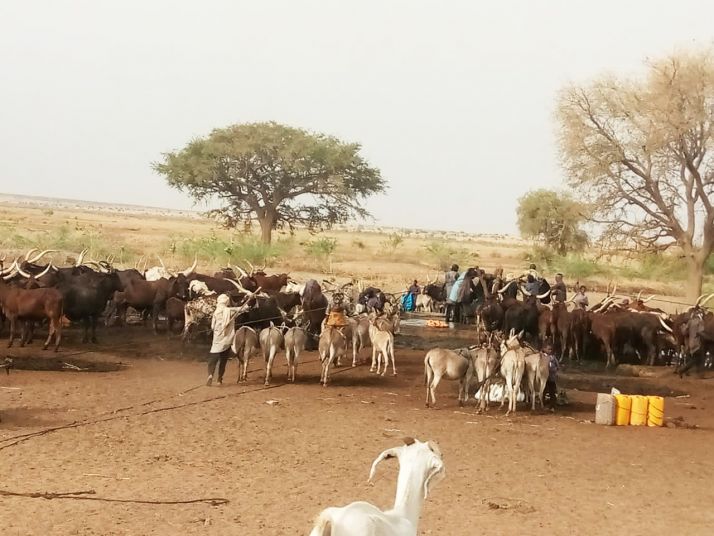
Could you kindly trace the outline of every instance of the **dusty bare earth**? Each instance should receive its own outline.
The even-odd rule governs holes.
[[[319,387],[315,353],[309,353],[298,371],[299,384],[284,386],[285,369],[281,355],[274,387],[265,391],[260,363],[255,360],[248,384],[235,385],[236,365],[229,362],[227,386],[205,388],[205,365],[197,360],[207,347],[199,342],[182,351],[180,344],[164,335],[154,337],[140,327],[104,329],[99,347],[67,346],[57,358],[84,368],[95,362],[115,372],[15,370],[0,379],[0,491],[16,493],[95,491],[90,495],[51,499],[0,495],[0,519],[4,535],[257,535],[308,534],[313,517],[324,507],[364,499],[386,508],[391,504],[395,486],[396,466],[382,468],[375,486],[365,484],[370,464],[383,449],[397,445],[403,435],[438,441],[444,454],[448,476],[426,501],[419,534],[464,535],[487,534],[710,534],[714,523],[712,379],[692,378],[681,381],[668,374],[660,378],[629,378],[570,371],[564,378],[571,404],[554,414],[520,412],[510,419],[495,407],[486,416],[456,405],[454,383],[444,383],[438,391],[440,410],[424,409],[422,350],[397,347],[398,377],[376,378],[364,367],[339,369],[330,388]],[[688,393],[690,398],[666,398],[666,414],[699,428],[659,428],[603,427],[593,424],[595,392],[578,389],[606,389],[614,383],[630,390]],[[52,362],[56,357],[36,347],[1,351],[0,356],[33,357]],[[212,498],[225,504],[145,504],[140,501],[193,501]],[[437,344],[417,338],[424,330],[401,339],[414,348]],[[80,425],[40,435],[31,434],[72,423]]]

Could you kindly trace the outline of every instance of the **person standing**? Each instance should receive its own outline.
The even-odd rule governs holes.
[[[535,278],[533,274],[528,273],[526,277],[526,281],[524,287],[526,292],[532,296],[538,296],[540,287],[540,282]]]
[[[446,300],[445,321],[448,322],[454,322],[454,302],[450,300],[450,295],[455,283],[459,276],[458,272],[459,268],[457,264],[452,264],[451,269],[445,273],[444,295]]]
[[[576,307],[581,309],[586,310],[589,305],[589,301],[586,292],[586,287],[583,285],[581,285],[578,290],[578,291],[573,299],[573,301]]]
[[[541,353],[548,358],[549,368],[549,373],[545,388],[545,394],[549,401],[551,411],[554,411],[557,403],[557,379],[559,368],[559,364],[558,360],[554,354],[552,345],[546,344]]]
[[[328,307],[325,323],[326,326],[332,327],[340,329],[346,327],[348,324],[347,318],[345,313],[344,294],[340,292],[336,292],[333,296],[332,301]]]
[[[244,307],[229,307],[230,299],[227,294],[222,294],[217,297],[216,308],[212,317],[211,326],[213,333],[212,345],[210,350],[208,362],[208,377],[206,385],[211,386],[213,382],[216,366],[218,363],[218,371],[217,384],[221,385],[235,335],[235,319],[237,315],[244,311]]]
[[[564,303],[567,299],[567,288],[563,280],[563,274],[558,272],[555,276],[555,282],[552,287],[551,290],[553,298],[556,303]]]

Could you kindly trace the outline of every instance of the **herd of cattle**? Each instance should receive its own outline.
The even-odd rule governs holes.
[[[234,304],[247,306],[236,322],[258,332],[272,326],[301,326],[306,332],[308,349],[319,347],[326,312],[332,293],[344,294],[347,311],[351,315],[349,330],[329,330],[323,340],[337,339],[328,344],[335,356],[352,341],[354,362],[359,348],[373,342],[373,331],[398,332],[398,300],[376,288],[361,289],[350,283],[339,287],[324,281],[322,286],[314,279],[298,285],[286,273],[269,275],[263,269],[227,268],[211,275],[196,272],[197,263],[183,271],[170,272],[163,264],[146,270],[114,268],[110,261],[85,260],[86,250],[81,252],[70,266],[59,267],[41,261],[50,251],[31,251],[9,262],[0,261],[0,332],[7,317],[10,325],[9,345],[13,344],[19,323],[22,328],[21,345],[32,339],[33,325],[47,321],[48,331],[45,348],[54,340],[55,351],[60,346],[64,321],[81,322],[84,328],[83,342],[95,342],[98,319],[123,324],[129,307],[141,314],[145,321],[150,319],[155,332],[161,315],[165,316],[170,331],[176,323],[183,324],[183,338],[187,339],[211,317],[218,294],[228,294]],[[551,303],[548,282],[542,281],[543,294],[531,295],[517,281],[490,293],[491,280],[476,286],[483,291],[476,314],[477,325],[487,333],[523,332],[523,338],[536,348],[551,340],[560,358],[580,359],[587,354],[605,354],[608,366],[616,366],[618,357],[629,352],[651,365],[666,356],[681,356],[683,362],[693,363],[709,353],[714,343],[714,316],[704,308],[714,294],[700,297],[695,305],[674,316],[646,305],[652,298],[628,300],[608,289],[606,298],[588,310],[570,307],[571,303]],[[430,295],[430,303],[444,302],[443,286],[433,281],[422,289],[422,295]],[[379,337],[375,359],[382,357],[393,360],[393,339]],[[482,273],[483,280],[493,277]],[[363,312],[373,312],[369,318]]]

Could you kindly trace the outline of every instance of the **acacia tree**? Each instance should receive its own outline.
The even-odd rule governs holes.
[[[644,79],[620,79],[607,75],[588,85],[567,87],[561,93],[558,104],[561,156],[572,186],[591,202],[595,210],[593,220],[603,226],[602,240],[608,247],[631,251],[659,252],[675,246],[688,264],[687,298],[694,300],[701,292],[704,266],[714,247],[714,59],[711,50],[675,55],[648,65]]]
[[[529,192],[519,199],[517,211],[519,230],[523,236],[538,240],[548,247],[555,249],[558,254],[563,255],[569,251],[581,250],[588,242],[587,234],[579,228],[586,218],[585,206],[573,199],[570,195],[544,189]]]
[[[287,226],[291,231],[298,225],[303,225],[314,231],[325,229],[354,217],[365,217],[369,215],[360,203],[370,195],[384,191],[385,184],[378,169],[370,166],[359,154],[360,144],[342,142],[333,136],[317,134],[271,122],[235,125],[215,130],[206,137],[193,140],[179,152],[164,153],[162,162],[154,163],[154,169],[166,178],[170,186],[189,193],[197,201],[219,200],[223,205],[211,212],[230,227],[242,224],[249,226],[254,219],[259,223],[263,242],[270,243],[273,229]]]

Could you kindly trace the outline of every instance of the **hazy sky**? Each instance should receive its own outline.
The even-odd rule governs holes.
[[[711,44],[714,3],[706,1],[440,1],[264,1],[62,1],[2,0],[0,10],[0,192],[54,196],[182,208],[193,206],[187,195],[170,189],[149,167],[164,151],[178,149],[193,137],[208,134],[212,128],[240,122],[270,120],[300,126],[362,143],[364,156],[381,169],[391,188],[386,195],[370,200],[367,207],[384,224],[488,232],[514,232],[516,198],[531,188],[560,186],[563,177],[557,161],[553,108],[557,90],[569,81],[584,81],[608,69],[623,73],[640,67],[644,59],[668,54],[681,47]]]

